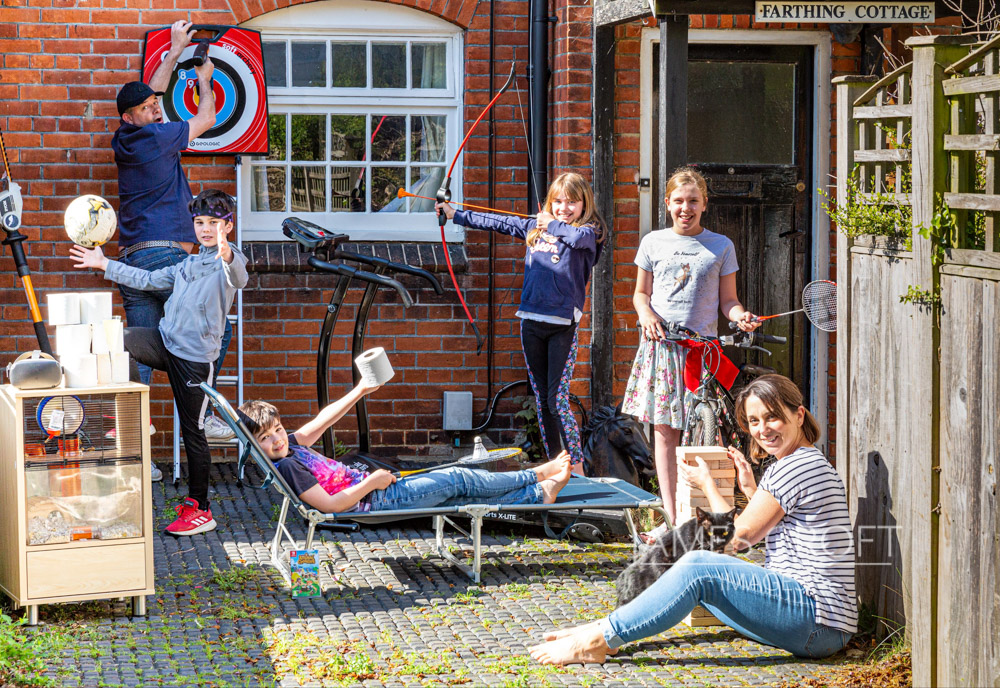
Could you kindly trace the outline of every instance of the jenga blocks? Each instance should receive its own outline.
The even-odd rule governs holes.
[[[707,464],[722,496],[732,503],[735,493],[736,473],[735,468],[724,447],[677,447],[676,454],[678,465],[685,463],[689,465],[696,465],[695,457],[700,456]],[[711,506],[707,498],[699,489],[690,486],[678,479],[675,504],[678,525],[694,517],[696,507],[711,511]]]
[[[677,447],[676,454],[678,465],[682,463],[696,465],[695,457],[700,456],[707,464],[722,496],[732,503],[735,493],[736,473],[735,468],[724,447]],[[711,511],[711,506],[706,496],[697,488],[689,486],[682,480],[678,480],[675,505],[678,525],[694,517],[696,507]],[[692,612],[682,620],[691,627],[725,625],[701,606],[696,606]]]
[[[683,620],[684,623],[691,627],[717,626],[721,626],[725,625],[712,614],[701,606],[696,606],[689,615],[686,616]]]

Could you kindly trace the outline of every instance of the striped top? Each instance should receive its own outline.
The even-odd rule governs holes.
[[[852,530],[844,486],[838,474],[823,454],[813,446],[799,449],[771,466],[764,475],[759,487],[773,496],[786,513],[766,537],[766,568],[796,580],[816,602],[816,623],[851,633],[857,632],[857,611],[855,587],[855,560]]]

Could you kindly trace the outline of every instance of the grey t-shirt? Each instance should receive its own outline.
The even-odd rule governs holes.
[[[651,306],[655,313],[665,320],[677,323],[703,334],[716,335],[719,315],[719,285],[721,277],[739,271],[734,245],[727,237],[704,229],[696,236],[681,235],[668,228],[648,233],[641,241],[635,260],[636,266],[653,274]]]

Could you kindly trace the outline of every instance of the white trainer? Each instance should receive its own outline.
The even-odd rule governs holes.
[[[204,423],[204,429],[206,438],[210,440],[228,440],[234,438],[235,434],[227,424],[217,417],[213,415],[205,418]]]

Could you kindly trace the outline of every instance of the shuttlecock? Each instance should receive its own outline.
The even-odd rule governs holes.
[[[482,459],[486,459],[488,456],[488,452],[479,436],[474,437],[474,443],[473,458],[477,460]]]

